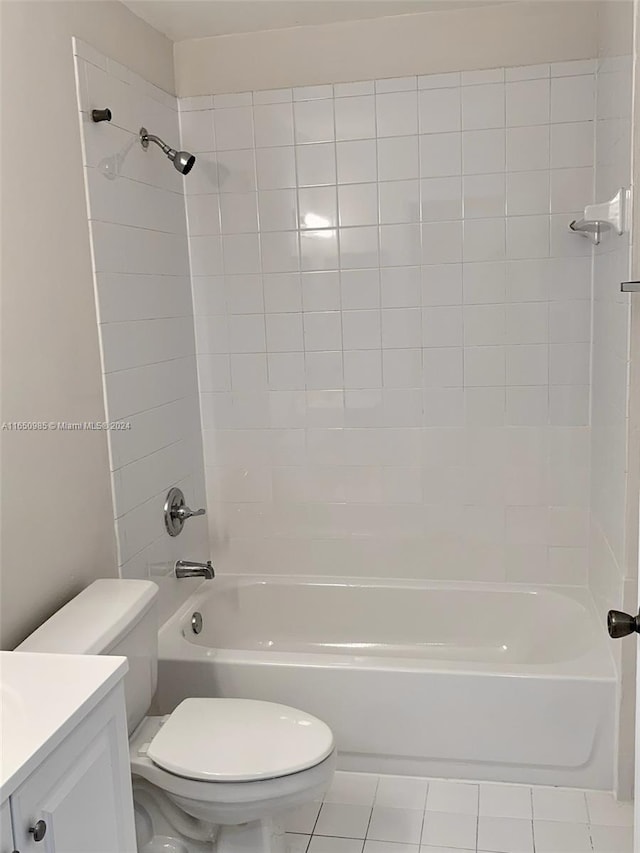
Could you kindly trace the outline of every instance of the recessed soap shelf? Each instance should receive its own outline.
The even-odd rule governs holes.
[[[575,233],[579,233],[588,238],[596,245],[600,243],[603,232],[613,229],[619,236],[625,232],[625,214],[629,192],[624,188],[620,188],[614,197],[607,202],[585,206],[584,217],[569,224],[569,229]]]

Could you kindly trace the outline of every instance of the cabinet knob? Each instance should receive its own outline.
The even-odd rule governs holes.
[[[47,826],[44,820],[39,820],[34,826],[29,828],[29,833],[33,835],[34,842],[38,842],[42,841],[46,834]]]

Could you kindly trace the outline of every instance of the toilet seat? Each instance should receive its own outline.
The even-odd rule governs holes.
[[[336,761],[336,752],[335,748],[319,763],[304,770],[279,777],[254,781],[232,782],[203,781],[178,775],[159,767],[148,755],[149,746],[169,718],[149,716],[144,719],[133,734],[129,742],[132,777],[141,777],[163,791],[190,815],[225,825],[239,824],[276,814],[322,796],[334,772]]]
[[[147,755],[158,767],[184,778],[208,782],[251,782],[282,777],[308,769],[322,762],[334,749],[333,734],[325,723],[309,714],[287,706],[265,701],[227,698],[188,698],[181,703],[165,721],[147,748]]]

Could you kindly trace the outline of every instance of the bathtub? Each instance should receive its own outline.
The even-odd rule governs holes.
[[[193,696],[234,696],[275,701],[296,706],[325,720],[335,732],[341,769],[605,789],[613,788],[617,678],[605,635],[585,590],[486,584],[240,575],[227,575],[203,582],[192,597],[162,626],[159,635],[159,711],[168,714],[182,698]],[[202,614],[202,631],[196,635],[190,626],[194,612]]]

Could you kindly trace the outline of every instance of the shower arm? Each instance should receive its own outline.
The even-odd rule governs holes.
[[[155,143],[166,154],[174,150],[159,137],[154,134],[150,134],[143,129],[140,130],[140,138],[143,148],[148,148],[149,142]]]

